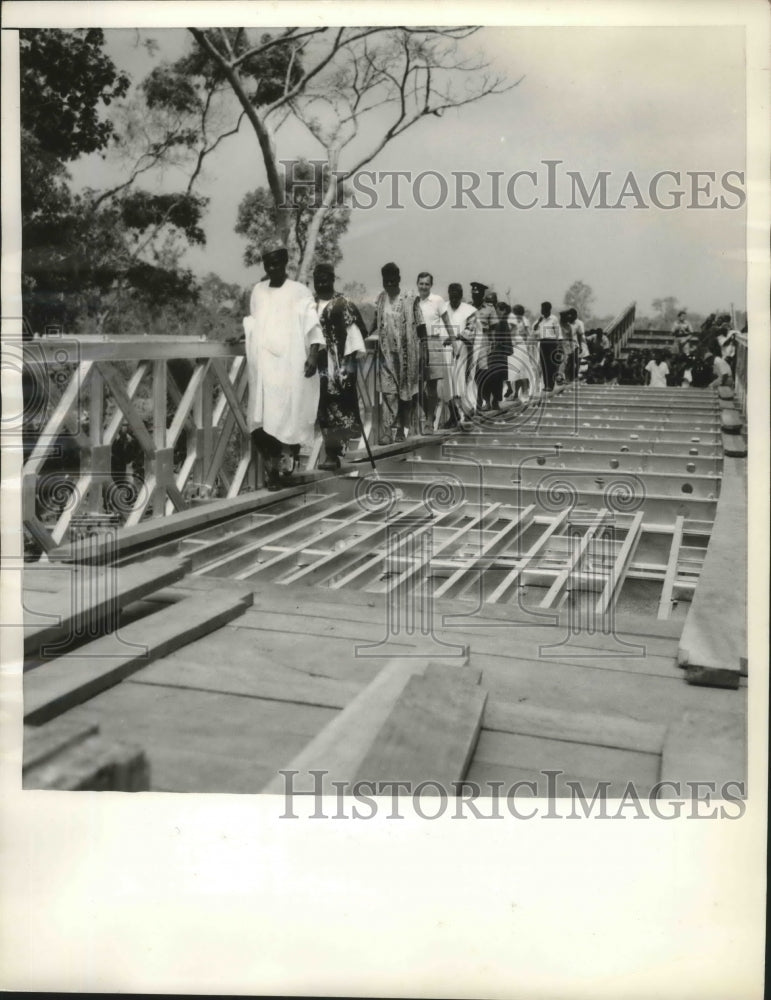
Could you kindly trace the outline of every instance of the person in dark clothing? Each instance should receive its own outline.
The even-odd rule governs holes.
[[[511,309],[507,303],[496,303],[497,320],[490,331],[490,343],[488,351],[488,368],[484,386],[483,393],[491,409],[498,410],[503,397],[504,386],[508,378],[508,360],[513,351],[511,332],[507,317]]]
[[[693,388],[706,388],[712,383],[715,377],[714,372],[714,356],[709,348],[703,348],[697,351],[695,359],[690,367],[690,383]]]

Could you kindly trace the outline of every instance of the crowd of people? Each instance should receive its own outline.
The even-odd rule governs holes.
[[[631,349],[622,357],[616,358],[605,335],[600,331],[591,331],[587,338],[589,351],[584,379],[590,384],[607,383],[626,385],[648,385],[652,387],[676,387],[703,388],[722,385],[731,386],[735,375],[736,351],[738,331],[732,328],[730,314],[711,314],[703,324],[699,332],[695,333],[685,313],[681,312],[672,327],[672,341],[668,348]]]
[[[522,304],[509,305],[482,281],[470,281],[470,301],[466,301],[461,283],[449,284],[446,300],[433,290],[433,275],[426,271],[417,274],[416,289],[403,287],[400,268],[391,261],[381,268],[382,286],[369,330],[356,303],[336,290],[334,266],[322,263],[313,270],[313,290],[287,277],[288,254],[281,242],[273,241],[261,248],[265,277],[255,285],[244,324],[250,393],[248,417],[255,445],[263,457],[266,486],[271,491],[290,481],[302,446],[312,443],[317,420],[326,447],[320,469],[337,470],[348,442],[363,435],[357,392],[358,361],[366,352],[365,337],[375,337],[375,386],[380,398],[379,445],[462,425],[473,417],[490,418],[503,407],[528,404],[554,391],[556,384],[572,382],[701,386],[730,383],[736,338],[721,317],[696,340],[684,314],[678,318],[671,351],[632,352],[619,361],[606,334],[598,329],[587,331],[575,308],[554,313],[550,301],[541,302],[539,316],[531,326]]]

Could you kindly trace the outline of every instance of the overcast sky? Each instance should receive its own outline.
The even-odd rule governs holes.
[[[516,209],[500,194],[505,207],[499,210],[453,209],[451,196],[444,207],[429,211],[416,205],[407,186],[402,210],[389,209],[390,187],[378,184],[379,205],[354,210],[342,247],[341,281],[360,280],[373,294],[379,287],[379,266],[393,259],[411,284],[420,270],[431,270],[442,295],[450,281],[482,280],[536,312],[542,298],[560,304],[567,287],[578,278],[594,288],[596,315],[614,313],[636,299],[639,313],[651,313],[651,299],[672,294],[695,312],[706,313],[718,307],[745,307],[745,209],[687,207],[693,198],[685,171],[715,171],[714,190],[698,196],[703,203],[721,195],[733,206],[741,199],[719,183],[725,172],[745,170],[745,97],[743,31],[739,28],[484,28],[467,45],[482,52],[497,69],[522,82],[510,92],[437,118],[429,118],[385,149],[371,166],[380,171],[439,171],[452,186],[453,171],[503,172],[503,184],[515,171],[536,171],[536,188],[524,177],[516,185],[520,202],[547,198],[546,160],[560,160],[557,194],[561,204],[571,201],[566,171],[578,171],[590,189],[598,171],[608,171],[608,202],[616,203],[628,172],[633,171],[648,209],[636,209],[633,195],[625,199],[626,208]],[[233,232],[238,204],[249,189],[265,184],[265,174],[254,133],[246,124],[209,159],[199,191],[211,199],[205,222],[208,246],[190,252],[186,261],[197,273],[215,272],[226,280],[248,285],[261,275],[243,264],[244,239]],[[167,29],[148,32],[160,45],[160,52],[151,60],[132,31],[107,31],[107,46],[115,62],[138,82],[161,57],[175,58],[189,43],[185,30]],[[683,207],[666,211],[651,204],[648,186],[653,175],[666,170],[682,172]],[[74,182],[104,188],[115,175],[97,156],[73,165]],[[278,138],[279,157],[316,156],[318,151],[298,127],[289,127]],[[428,203],[437,199],[438,186],[430,179],[421,190]],[[660,188],[662,201],[678,185],[666,178]],[[482,181],[480,199],[490,200],[490,180]],[[162,187],[174,181],[169,177],[153,182]]]

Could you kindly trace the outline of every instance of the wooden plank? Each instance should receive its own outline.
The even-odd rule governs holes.
[[[671,613],[672,603],[672,592],[677,573],[679,556],[682,540],[684,518],[680,515],[675,522],[671,545],[662,588],[657,619],[668,619]]]
[[[98,724],[63,717],[39,727],[31,726],[24,726],[24,737],[22,773],[44,764],[62,752],[98,733],[99,729]]]
[[[598,779],[605,782],[607,804],[604,808],[605,816],[614,816],[619,806],[610,800],[623,798],[629,779],[612,781],[607,775],[591,777],[579,775],[572,769],[561,774],[549,776],[544,774],[540,767],[516,767],[473,758],[465,782],[480,785],[481,795],[497,795],[499,802],[497,814],[508,815],[508,809],[504,803],[509,790],[513,788],[512,799],[514,807],[522,818],[530,818],[537,814],[534,798],[570,799],[563,807],[569,817],[581,818],[586,812],[580,800],[581,793],[589,803],[596,792]],[[599,803],[594,808],[594,815],[601,816],[603,808]],[[636,790],[639,796],[646,793],[642,786]],[[496,815],[491,804],[488,814]]]
[[[24,687],[24,721],[30,724],[41,724],[114,685],[154,660],[172,651],[241,614],[250,602],[251,595],[204,595],[193,597],[126,626],[121,631],[121,639],[129,651],[122,653],[114,635],[109,635],[83,646],[73,654],[64,656],[43,665],[26,675]]]
[[[267,587],[255,586],[253,611],[276,612],[280,614],[301,614],[337,620],[343,615],[346,621],[385,622],[386,594],[355,590],[338,591],[325,588],[282,587]],[[526,621],[532,626],[534,620],[532,611],[513,604],[504,606],[486,603],[477,608],[464,599],[442,598],[436,605],[440,625],[446,616],[448,622],[443,627],[477,632],[479,627],[509,629],[512,623]],[[614,619],[617,634],[638,642],[640,637],[664,640],[663,644],[656,644],[656,650],[672,649],[672,644],[666,640],[678,640],[682,630],[682,621],[663,621],[626,614],[617,614]],[[170,589],[189,591],[204,589],[212,590],[233,585],[233,581],[217,578],[188,576]],[[567,611],[539,615],[545,626],[565,628],[573,621]]]
[[[246,636],[229,630],[226,636],[220,630],[156,661],[129,679],[127,683],[151,684],[250,697],[273,701],[313,705],[341,710],[359,693],[367,678],[362,678],[360,682],[346,681],[308,673],[291,664],[284,665]],[[296,644],[295,650],[302,659],[302,644]]]
[[[119,791],[128,792],[147,791],[150,786],[150,772],[147,758],[143,749],[137,745],[119,743],[96,734],[70,746],[59,754],[36,767],[30,769],[23,774],[23,789],[37,789],[81,791]]]
[[[729,782],[745,782],[747,774],[747,738],[745,717],[737,714],[723,715],[712,713],[688,711],[680,719],[669,726],[664,743],[661,770],[661,779],[678,783],[682,790],[680,794],[686,795],[686,782],[704,781],[716,783],[716,790],[712,798],[721,798],[721,789]],[[731,795],[744,794],[734,787]]]
[[[638,795],[643,795],[657,782],[661,760],[658,755],[530,736],[483,730],[480,735],[473,761],[477,768],[482,762],[528,769],[536,773],[553,769],[577,775],[591,785],[602,780],[620,782],[634,781]]]
[[[449,794],[453,793],[453,784],[464,777],[478,739],[487,692],[461,678],[463,673],[469,673],[468,668],[457,668],[454,672],[441,670],[410,678],[388,717],[374,738],[357,771],[354,781],[410,781],[413,789],[423,781],[435,782]]]
[[[426,636],[417,631],[409,633],[406,629],[388,636],[390,642],[403,646],[405,654],[438,655],[437,642],[471,645],[475,653],[501,656],[510,661],[521,658],[529,660],[558,660],[610,671],[621,671],[681,678],[675,662],[676,643],[671,640],[660,640],[655,637],[632,637],[622,646],[623,636],[606,635],[599,631],[578,636],[568,632],[567,627],[538,627],[486,628],[480,624],[477,628],[457,629],[435,627],[433,635]],[[305,615],[283,615],[279,612],[247,611],[232,629],[260,631],[259,644],[284,635],[297,644],[305,637],[317,640],[333,638],[349,644],[346,657],[356,664],[355,646],[357,642],[386,640],[387,626],[385,615],[372,621],[321,614],[309,608]],[[633,643],[634,657],[628,653],[628,644]],[[540,652],[543,645],[548,651]]]
[[[310,770],[322,770],[326,772],[321,783],[325,793],[334,792],[333,780],[351,783],[371,745],[373,736],[385,722],[412,676],[424,673],[427,663],[425,658],[407,657],[392,660],[383,666],[377,677],[358,694],[355,699],[299,753],[284,769],[297,772],[294,780],[296,789],[310,791],[317,787]],[[263,789],[264,793],[281,794],[285,789],[284,776],[276,775]]]
[[[666,725],[641,722],[629,717],[576,712],[537,706],[527,706],[489,697],[482,720],[482,730],[503,732],[632,751],[642,753],[661,754],[666,732]]]
[[[109,567],[95,571],[82,570],[72,576],[71,585],[61,590],[47,602],[45,614],[55,618],[54,622],[43,625],[32,625],[25,627],[25,656],[29,657],[41,653],[45,655],[45,646],[74,637],[77,626],[85,620],[93,624],[110,612],[182,578],[190,569],[189,560],[158,557],[124,567]]]
[[[152,766],[153,789],[173,791],[257,793],[276,770],[300,751],[336,714],[335,710],[306,705],[281,703],[231,695],[129,682],[106,690],[90,701],[71,710],[68,716],[97,721],[103,731],[118,739],[135,741],[144,747]]]
[[[746,457],[748,452],[747,449],[747,439],[742,433],[724,433],[722,436],[722,443],[724,455],[731,457]]]
[[[734,409],[723,408],[720,413],[721,421],[721,430],[727,434],[739,434],[744,426],[744,422],[740,413]]]
[[[295,670],[299,676],[308,675],[361,684],[373,680],[388,657],[370,658],[356,657],[355,644],[350,638],[342,639],[333,635],[311,636],[293,633],[262,631],[258,633],[245,630],[255,648],[259,648],[261,655],[277,661],[287,668]],[[405,655],[411,655],[415,649],[407,644],[393,643],[388,645],[398,646],[397,656],[402,649]],[[240,631],[235,624],[224,630],[231,633]]]
[[[736,689],[743,670],[742,659],[747,657],[747,554],[746,463],[734,458],[725,458],[721,493],[712,535],[698,584],[689,608],[679,646],[677,662],[686,669],[686,678],[690,684],[721,686]]]
[[[741,713],[747,709],[747,687],[729,695],[721,689],[688,687],[676,672],[669,676],[662,676],[597,668],[591,663],[574,664],[551,660],[523,659],[512,660],[473,651],[473,663],[483,670],[482,683],[489,693],[491,700],[502,700],[574,713],[599,714],[628,717],[643,722],[666,724],[677,719],[687,710]]]
[[[124,556],[153,544],[158,544],[246,513],[257,512],[264,508],[268,508],[286,499],[304,494],[307,488],[301,484],[273,493],[261,491],[242,495],[232,499],[215,500],[208,504],[175,514],[173,518],[155,519],[121,530],[119,534],[119,548]],[[51,550],[47,557],[57,561],[80,560],[85,553],[85,546],[74,543]],[[113,548],[113,542],[103,544],[88,554],[94,559],[99,558],[107,548]]]

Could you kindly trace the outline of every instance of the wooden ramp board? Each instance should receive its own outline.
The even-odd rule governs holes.
[[[108,689],[91,700],[72,709],[67,715],[75,720],[98,723],[103,734],[111,739],[135,742],[143,747],[151,767],[151,788],[155,791],[252,794],[259,792],[267,782],[338,714],[335,710],[307,705],[266,701],[252,697],[129,682]]]
[[[337,591],[324,587],[314,587],[251,584],[254,596],[253,612],[304,616],[318,614],[332,621],[386,623],[386,594],[357,590]],[[478,626],[494,628],[502,622],[505,627],[515,620],[533,622],[533,609],[523,609],[519,604],[501,605],[485,603],[479,606],[468,600],[442,597],[434,602],[436,611],[435,618],[444,628],[475,631]],[[682,632],[683,622],[615,613],[613,621],[618,634],[676,640]],[[204,591],[212,592],[222,588],[245,586],[230,580],[208,578],[191,575],[162,594],[188,593]],[[571,621],[570,612],[553,609],[543,614],[544,627],[565,629]]]
[[[39,767],[58,755],[99,732],[99,725],[74,720],[65,716],[42,726],[24,726],[23,758],[22,773],[24,774],[34,768]]]
[[[734,409],[724,408],[720,410],[721,422],[721,428],[724,433],[731,434],[739,434],[744,426],[744,422],[740,413]]]
[[[66,585],[55,592],[37,600],[34,608],[27,608],[27,612],[54,619],[46,624],[27,625],[24,630],[25,657],[57,652],[51,648],[76,637],[86,622],[92,635],[101,619],[112,612],[117,616],[118,609],[184,577],[190,568],[189,560],[158,557],[124,567],[110,567],[98,570],[80,569],[74,572]]]
[[[358,694],[368,675],[357,682],[317,675],[305,660],[300,645],[295,645],[294,651],[299,654],[294,662],[281,662],[280,658],[255,640],[254,633],[233,629],[220,629],[155,662],[130,678],[126,683],[154,685],[258,698],[268,701],[296,703],[341,710]],[[286,655],[286,661],[295,659]]]
[[[658,755],[539,737],[505,733],[482,729],[469,773],[476,774],[476,780],[489,781],[487,769],[482,765],[497,765],[516,768],[527,773],[527,778],[541,788],[545,781],[544,771],[552,770],[577,779],[587,788],[592,788],[604,780],[619,785],[633,781],[639,796],[646,794],[658,780],[661,759]]]
[[[656,725],[667,724],[677,719],[687,710],[723,712],[745,711],[747,691],[746,686],[738,691],[692,687],[683,683],[682,672],[674,668],[670,677],[597,668],[590,662],[578,669],[574,664],[541,660],[513,659],[503,656],[478,655],[472,651],[472,663],[482,670],[482,684],[489,693],[491,705],[501,701],[527,706],[532,705],[570,713],[618,716]]]
[[[747,654],[746,616],[747,612],[747,519],[746,464],[735,458],[726,458],[718,511],[697,589],[692,600],[679,643],[678,663],[686,669],[686,678],[690,684],[717,686],[736,689],[745,667]]]
[[[453,794],[455,782],[463,780],[478,739],[487,693],[478,686],[480,674],[466,667],[437,666],[429,664],[423,676],[411,676],[388,717],[373,740],[356,773],[354,780],[375,783],[382,781],[409,781],[413,789],[425,781],[431,781],[434,794]]]
[[[722,436],[722,443],[724,455],[730,457],[746,457],[748,452],[747,449],[747,439],[743,434],[739,433],[724,433]]]
[[[22,782],[24,789],[111,791],[147,791],[150,786],[149,764],[142,748],[136,745],[108,740],[99,734],[99,727],[95,724],[72,719],[58,719],[42,727],[24,727],[24,760]]]
[[[311,793],[320,787],[324,794],[335,794],[334,781],[352,782],[368,752],[374,737],[385,723],[412,676],[424,674],[429,661],[425,658],[405,656],[385,663],[371,682],[290,762],[282,764],[283,769],[294,772],[293,785],[299,793]],[[286,790],[285,776],[275,775],[262,790],[266,793],[281,794]],[[315,770],[325,772],[318,780],[310,773]]]
[[[81,647],[73,653],[43,664],[24,676],[24,721],[29,724],[42,724],[138,671],[152,661],[239,616],[251,602],[251,593],[236,594],[226,593],[221,595],[209,594],[189,598],[120,629],[120,636],[112,634]]]
[[[629,717],[584,713],[510,703],[489,697],[483,717],[482,729],[542,738],[657,755],[661,754],[667,729],[665,725],[641,722]]]
[[[250,610],[230,628],[239,633],[253,631],[255,649],[284,650],[284,661],[296,648],[299,662],[317,663],[331,676],[347,680],[376,660],[386,660],[386,649],[398,650],[398,655],[448,659],[455,653],[461,658],[464,646],[471,644],[475,653],[549,661],[574,662],[578,665],[590,664],[599,668],[680,677],[676,664],[677,639],[652,636],[627,636],[618,633],[606,635],[599,632],[572,634],[566,625],[537,627],[515,623],[502,624],[478,621],[475,626],[459,623],[457,628],[435,628],[430,635],[411,634],[405,630],[388,635],[385,618],[369,620],[356,617],[341,621],[338,613],[333,618],[320,607],[309,603],[304,615]],[[341,654],[341,661],[334,664],[322,650],[328,640],[336,640]]]
[[[747,737],[745,716],[737,713],[725,714],[685,712],[680,720],[670,725],[664,743],[660,779],[677,783],[683,790],[680,794],[686,795],[686,782],[712,782],[716,785],[712,793],[713,798],[723,798],[722,792],[730,782],[729,795],[744,798],[747,787],[738,787],[747,781]]]

